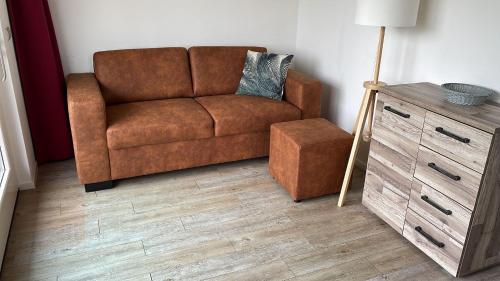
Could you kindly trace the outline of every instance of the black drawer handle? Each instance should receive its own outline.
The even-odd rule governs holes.
[[[421,199],[429,204],[443,213],[447,215],[451,215],[452,213],[452,211],[444,208],[435,202],[428,198],[430,197],[424,195],[420,197],[422,198]]]
[[[404,118],[410,118],[411,115],[406,113],[404,113],[392,108],[393,107],[388,106],[384,106],[384,109],[395,114],[400,116]]]
[[[438,241],[429,234],[425,232],[422,228],[423,227],[418,226],[414,228],[416,229],[415,230],[423,236],[429,241],[435,245],[440,248],[444,248],[445,246],[445,244],[441,242]]]
[[[452,138],[466,144],[470,143],[470,139],[461,137],[455,134],[445,130],[445,129],[441,127],[437,127],[435,130],[440,133]]]
[[[434,163],[428,163],[428,166],[433,169],[442,174],[454,180],[455,181],[460,181],[461,179],[461,177],[457,175],[454,175],[449,172],[438,166]]]

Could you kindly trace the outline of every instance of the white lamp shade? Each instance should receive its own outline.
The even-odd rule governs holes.
[[[420,0],[357,0],[356,24],[374,26],[399,27],[408,27],[415,26],[416,24]]]

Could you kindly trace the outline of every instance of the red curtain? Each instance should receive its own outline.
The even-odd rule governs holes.
[[[38,163],[60,160],[72,157],[73,153],[67,112],[65,80],[53,25],[47,0],[7,0],[20,76],[29,125],[36,157]]]

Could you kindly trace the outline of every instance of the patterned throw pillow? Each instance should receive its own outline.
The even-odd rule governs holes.
[[[269,53],[263,53],[248,51],[242,77],[236,95],[247,95],[260,96],[276,100],[281,100],[283,95],[283,89],[288,70],[294,55],[281,55]]]

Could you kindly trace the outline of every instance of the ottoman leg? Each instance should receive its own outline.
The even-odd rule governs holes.
[[[299,203],[303,201],[301,200],[295,199],[294,201],[295,203]]]

